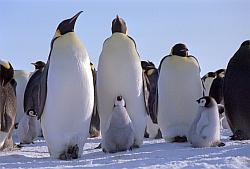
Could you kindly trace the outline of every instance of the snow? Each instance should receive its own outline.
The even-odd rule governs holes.
[[[203,168],[216,169],[239,168],[243,169],[250,168],[250,140],[240,141],[232,141],[228,139],[231,134],[230,130],[224,129],[221,133],[221,139],[226,145],[222,147],[196,148],[192,148],[189,143],[165,143],[163,139],[155,140],[157,139],[145,139],[142,147],[129,151],[110,154],[105,154],[99,149],[93,149],[99,145],[100,138],[88,139],[88,140],[84,147],[83,156],[79,159],[68,161],[64,161],[51,158],[49,155],[46,143],[43,139],[37,139],[34,144],[26,145],[19,150],[8,152],[0,152],[0,168],[20,168],[18,169],[27,168],[80,168],[97,168],[106,169],[118,168],[116,169],[125,168],[156,169],[167,168],[173,169],[184,168]]]

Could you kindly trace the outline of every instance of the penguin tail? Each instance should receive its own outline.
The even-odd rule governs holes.
[[[77,159],[78,157],[79,148],[77,144],[73,146],[69,146],[67,150],[60,155],[59,158],[61,160],[66,160]]]

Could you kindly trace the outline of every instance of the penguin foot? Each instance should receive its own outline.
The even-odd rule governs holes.
[[[183,142],[187,142],[187,137],[185,136],[176,136],[175,138],[174,136],[173,142],[182,143]]]
[[[78,157],[79,148],[78,145],[74,145],[76,146],[69,146],[67,152],[62,153],[59,157],[59,159],[64,160],[66,160],[77,159]]]
[[[96,147],[93,149],[101,149],[102,146],[101,143]]]
[[[236,130],[236,132],[231,136],[229,137],[231,137],[230,140],[247,140],[250,138],[247,138],[244,134],[242,130]]]
[[[219,142],[217,146],[219,147],[221,147],[225,146],[225,143],[221,142],[220,143]]]
[[[158,131],[158,132],[155,138],[156,139],[161,139],[162,138],[162,134],[159,128]]]

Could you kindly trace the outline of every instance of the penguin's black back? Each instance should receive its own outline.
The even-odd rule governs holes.
[[[224,80],[224,97],[225,111],[228,121],[233,133],[242,133],[240,137],[246,139],[250,139],[250,45],[245,46],[241,46],[240,48],[234,55],[231,59],[228,64],[227,69]]]

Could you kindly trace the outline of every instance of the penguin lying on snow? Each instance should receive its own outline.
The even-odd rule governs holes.
[[[203,147],[220,146],[224,146],[225,144],[220,142],[220,125],[218,108],[216,102],[213,98],[208,96],[205,96],[197,100],[199,107],[198,113],[194,121],[193,122],[189,132],[188,140],[192,145],[194,147]]]
[[[112,117],[110,119],[106,124],[107,125],[103,132],[105,133],[105,134],[102,139],[102,147],[104,152],[114,153],[120,151],[125,151],[133,148],[135,137],[134,128],[130,118],[126,109],[126,104],[122,96],[118,96],[114,104],[114,106],[113,110],[111,114]]]
[[[135,146],[139,146],[143,143],[144,133],[146,126],[146,121],[147,113],[145,101],[144,97],[145,95],[144,91],[145,87],[143,83],[143,73],[139,56],[136,47],[134,40],[127,35],[127,28],[125,23],[123,19],[117,16],[112,22],[112,36],[105,40],[101,54],[99,58],[98,68],[97,75],[97,87],[98,111],[100,116],[101,132],[102,137],[105,137],[105,128],[110,120],[114,102],[114,98],[120,95],[126,100],[126,109],[128,113],[132,123],[135,129]]]
[[[200,75],[200,69],[199,64],[196,58],[188,55],[188,50],[185,44],[177,44],[173,46],[171,54],[167,56],[162,59],[159,68],[158,93],[158,123],[160,127],[163,138],[168,142],[183,142],[187,141],[188,130],[190,127],[197,113],[198,106],[195,102],[196,99],[202,97],[203,91]]]
[[[12,65],[8,62],[6,62],[2,60],[0,60],[0,150],[11,150],[15,147],[13,141],[12,136],[12,132],[14,128],[15,121],[16,115],[16,97],[15,92],[16,86],[16,82],[13,78],[14,74],[14,71]]]

